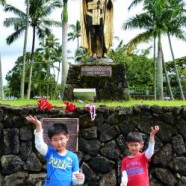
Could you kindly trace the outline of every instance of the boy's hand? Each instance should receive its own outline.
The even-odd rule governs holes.
[[[81,173],[74,173],[74,175],[78,181],[80,181],[84,180],[84,174],[80,172]]]
[[[42,127],[41,123],[37,118],[36,116],[32,117],[34,116],[30,115],[26,117],[25,117],[27,121],[33,124],[33,126],[34,124],[36,128],[36,132],[41,132]]]
[[[81,172],[76,172],[74,173],[73,174],[73,183],[76,185],[80,185],[84,183],[85,179],[85,175]],[[74,178],[75,178],[75,179],[74,180]]]
[[[121,183],[120,186],[127,186],[127,184],[123,183]]]
[[[158,126],[151,127],[151,130],[150,135],[155,135],[159,130],[159,126],[157,125]]]
[[[159,130],[159,126],[157,125],[158,126],[151,127],[150,138],[150,142],[154,142],[154,139],[155,135]]]

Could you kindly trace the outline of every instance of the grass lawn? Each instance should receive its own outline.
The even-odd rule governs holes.
[[[162,101],[144,100],[131,100],[127,101],[122,101],[98,102],[93,102],[93,104],[97,106],[97,107],[101,105],[105,105],[109,107],[119,107],[117,106],[125,107],[129,107],[135,105],[149,105],[170,106],[186,106],[186,101],[182,101],[178,100],[174,101]],[[28,105],[37,106],[37,100],[33,100],[33,99],[28,100],[24,99],[25,100],[21,100],[17,99],[19,100],[0,100],[0,104],[4,105],[17,106],[26,106]],[[47,100],[55,107],[65,107],[64,102],[61,100]],[[72,102],[78,107],[84,107],[84,105],[92,102],[84,101],[83,103],[76,102]]]

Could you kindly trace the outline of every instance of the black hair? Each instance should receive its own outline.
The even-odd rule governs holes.
[[[48,136],[51,140],[52,136],[54,136],[56,134],[61,134],[61,133],[67,136],[68,135],[68,131],[67,126],[63,123],[54,123],[48,130]]]
[[[130,132],[127,137],[126,142],[143,142],[143,138],[141,133],[139,132]]]

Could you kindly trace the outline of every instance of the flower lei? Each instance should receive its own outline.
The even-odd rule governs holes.
[[[42,98],[38,100],[37,104],[39,109],[42,110],[49,110],[53,107],[52,104],[51,104],[44,98]]]
[[[64,103],[66,106],[65,111],[68,112],[74,112],[76,109],[76,105],[70,102],[64,102]]]
[[[86,104],[85,107],[90,113],[91,119],[91,121],[94,121],[96,116],[96,109],[95,105],[91,104]]]

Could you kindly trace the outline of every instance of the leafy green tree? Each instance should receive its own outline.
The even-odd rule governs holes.
[[[54,36],[55,35],[51,35],[40,43],[41,48],[38,48],[36,51],[37,58],[36,56],[37,63],[41,63],[41,64],[40,68],[44,71],[46,72],[45,77],[45,82],[48,81],[48,83],[47,87],[49,87],[49,84],[53,84],[54,88],[53,94],[52,96],[53,98],[59,96],[54,94],[56,94],[58,78],[59,78],[59,74],[62,55],[61,52],[62,48],[58,41]],[[54,64],[56,63],[60,64],[57,66]],[[57,74],[57,78],[56,79],[56,74]],[[57,69],[57,73],[56,72]],[[48,89],[49,91],[49,88]]]
[[[32,95],[46,96],[51,98],[55,92],[54,92],[50,90],[54,90],[54,84],[55,78],[54,80],[54,75],[50,73],[50,63],[48,55],[49,53],[48,49],[42,51],[38,50],[34,53],[34,60],[35,64],[33,67],[33,78]],[[38,71],[39,69],[40,73]]]
[[[82,47],[80,47],[76,50],[75,55],[75,61],[79,62],[80,63],[86,63],[88,61],[89,55],[87,49]]]
[[[11,92],[10,88],[6,85],[4,88],[4,97],[10,97],[11,93]]]
[[[40,39],[51,34],[51,31],[49,27],[54,26],[61,26],[61,22],[50,20],[48,17],[52,12],[55,8],[60,7],[62,6],[61,1],[57,0],[52,1],[50,0],[42,1],[44,0],[30,0],[29,13],[29,21],[31,28],[32,26],[33,33],[32,46],[30,64],[29,83],[27,93],[27,98],[30,98],[31,85],[33,66],[33,56],[35,48],[35,45],[36,33]],[[15,32],[9,36],[8,35],[7,42],[9,44],[10,44],[16,40],[26,28],[26,17],[27,17],[25,13],[11,5],[6,5],[5,10],[7,12],[12,12],[18,16],[19,17],[8,18],[4,21],[4,25],[8,27],[10,26],[14,26]]]
[[[6,75],[5,79],[6,79],[8,83],[8,87],[11,91],[9,92],[11,92],[11,96],[19,97],[20,95],[20,86],[21,72],[22,68],[21,70],[21,65],[19,65],[19,61],[16,61],[16,63],[14,67],[13,66],[12,70],[8,71],[8,73]]]
[[[180,79],[184,89],[186,90],[186,67],[185,69],[186,65],[186,57],[184,57],[176,59],[177,71],[178,69],[179,77]],[[166,68],[168,72],[170,77],[171,77],[171,81],[170,81],[173,88],[176,89],[177,85],[177,79],[175,69],[174,65],[175,67],[175,65],[173,61],[168,61],[170,62],[166,62]],[[179,88],[178,86],[177,90]],[[179,90],[178,91],[179,93]]]
[[[53,98],[54,98],[54,93],[56,93],[55,97],[59,94],[57,86],[55,80],[55,75],[52,73],[49,74],[49,64],[52,69],[52,62],[48,61],[48,59],[49,59],[53,61],[54,60],[47,56],[49,55],[52,56],[56,55],[56,52],[48,49],[48,48],[38,48],[34,53],[33,59],[34,61],[33,72],[33,76],[32,81],[33,81],[31,89],[31,97],[38,96],[49,96]],[[14,68],[7,73],[6,78],[7,81],[9,86],[8,86],[11,90],[11,95],[18,97],[19,97],[19,93],[18,89],[20,88],[20,83],[21,75],[23,64],[23,55],[16,60],[16,62]],[[29,69],[30,67],[28,63],[26,63],[25,84],[25,89],[27,88],[29,79],[28,80],[29,73]],[[30,53],[26,53],[26,60],[29,60],[31,55]],[[54,90],[55,91],[50,91],[50,90]]]
[[[126,75],[128,83],[130,88],[142,87],[143,91],[144,89],[145,91],[146,87],[151,87],[148,89],[152,89],[153,85],[153,70],[154,72],[153,60],[147,58],[146,56],[148,55],[149,49],[145,50],[140,52],[140,54],[135,54],[133,53],[127,54],[127,49],[125,45],[123,45],[123,41],[121,41],[117,47],[115,48],[117,49],[111,49],[109,55],[110,59],[111,57],[115,63],[122,63],[125,65],[126,69]]]
[[[131,62],[132,60],[132,59],[127,53],[127,49],[125,45],[124,46],[123,41],[124,40],[120,41],[118,45],[115,49],[111,48],[109,53],[109,57],[112,59],[113,59],[114,62],[118,64],[121,63],[125,63],[123,62],[127,61]]]
[[[130,56],[132,58],[132,62],[126,62],[127,73],[127,77],[129,81],[129,86],[135,87],[136,85],[140,86],[139,85],[150,87],[154,86],[153,85],[153,61],[149,59],[142,55],[139,56],[134,54]]]

